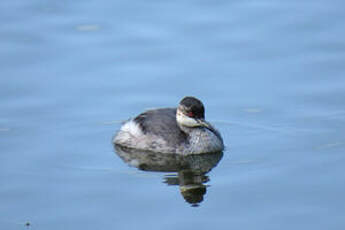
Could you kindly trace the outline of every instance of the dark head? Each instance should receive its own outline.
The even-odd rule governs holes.
[[[176,116],[178,124],[183,126],[192,127],[197,127],[202,126],[207,127],[208,125],[205,121],[205,111],[203,103],[198,99],[194,97],[189,96],[182,99],[177,109],[177,112]]]
[[[180,102],[179,107],[178,109],[184,114],[187,116],[192,118],[203,119],[205,118],[205,114],[204,116],[205,111],[203,103],[198,99],[197,98],[188,96],[188,97],[183,98]]]

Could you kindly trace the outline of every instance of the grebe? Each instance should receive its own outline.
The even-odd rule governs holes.
[[[149,110],[141,114],[136,117],[125,122],[114,138],[113,142],[117,145],[125,147],[163,153],[190,154],[197,154],[224,151],[224,146],[223,141],[219,132],[209,123],[205,119],[205,111],[203,103],[197,98],[188,96],[182,99],[179,104],[178,108],[165,108]]]

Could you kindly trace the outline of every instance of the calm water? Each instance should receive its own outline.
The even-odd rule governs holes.
[[[0,138],[0,229],[18,229],[197,229],[345,229],[345,200],[345,130],[345,3],[341,1],[181,1],[164,2],[156,1],[83,1],[3,0],[0,4]],[[227,149],[217,166],[200,179],[207,191],[198,207],[194,207],[183,198],[176,173],[142,171],[125,163],[114,151],[111,140],[122,121],[151,107],[174,106],[185,94],[199,97],[206,105],[206,118],[217,126],[223,135]]]

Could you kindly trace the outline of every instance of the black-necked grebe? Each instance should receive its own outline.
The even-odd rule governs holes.
[[[224,146],[222,138],[219,132],[209,123],[205,120],[204,111],[204,107],[201,101],[194,97],[185,97],[180,101],[178,108],[166,108],[149,110],[124,123],[114,139],[114,143],[121,146],[132,148],[164,153],[191,154],[206,153],[224,151]]]

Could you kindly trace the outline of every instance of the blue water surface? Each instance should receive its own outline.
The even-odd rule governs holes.
[[[337,0],[293,1],[209,1],[205,0],[183,1],[84,1],[2,0],[0,4],[0,166],[0,229],[22,229],[151,229],[267,229],[345,229],[345,192],[345,131],[345,3]],[[123,121],[149,108],[174,107],[186,94],[201,98],[206,108],[206,118],[220,130],[226,145],[224,156],[217,166],[208,174],[207,192],[199,206],[194,207],[185,201],[178,186],[169,186],[164,182],[172,173],[141,171],[126,164],[114,152],[112,138]]]

